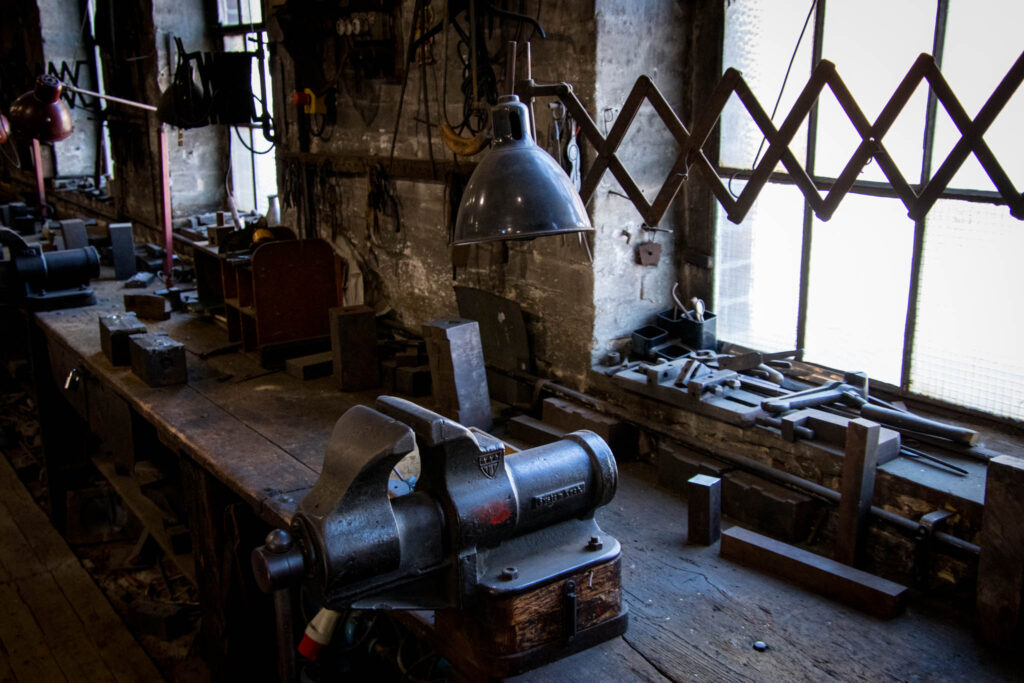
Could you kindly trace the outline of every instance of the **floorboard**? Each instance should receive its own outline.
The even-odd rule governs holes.
[[[112,682],[161,681],[162,677],[140,646],[126,629],[102,593],[23,486],[6,460],[0,456],[0,572],[0,681],[37,682],[60,681],[89,682]]]

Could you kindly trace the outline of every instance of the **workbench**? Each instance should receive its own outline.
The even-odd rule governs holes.
[[[126,367],[112,367],[100,350],[97,315],[123,311],[121,283],[103,280],[94,282],[97,305],[30,315],[33,364],[42,423],[52,518],[59,529],[64,518],[63,493],[90,459],[184,572],[197,582],[202,602],[207,655],[216,674],[229,678],[266,678],[275,650],[272,599],[252,590],[248,554],[270,528],[287,525],[297,506],[316,481],[334,421],[349,407],[374,400],[373,393],[341,393],[330,378],[305,381],[260,367],[255,357],[230,347],[225,331],[213,321],[177,312],[164,322],[145,321],[151,332],[164,332],[187,346],[188,384],[150,389]],[[718,557],[718,546],[685,546],[685,501],[657,485],[653,466],[642,462],[620,463],[619,494],[596,515],[600,525],[622,542],[623,594],[631,614],[627,635],[521,676],[525,680],[676,680],[699,678],[718,680],[936,679],[1009,680],[1019,675],[978,644],[962,616],[937,605],[915,600],[902,616],[886,623]],[[187,511],[192,553],[182,553],[162,527],[162,515],[118,460],[145,455],[160,450],[177,461]],[[444,638],[431,632],[429,614],[420,615],[420,635],[441,644]],[[63,388],[70,369],[78,368],[83,378],[73,390]],[[99,448],[87,448],[86,431],[100,436]],[[757,639],[768,644],[766,652],[751,648]]]

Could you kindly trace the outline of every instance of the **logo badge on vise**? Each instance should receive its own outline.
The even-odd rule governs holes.
[[[478,467],[485,476],[492,479],[495,477],[501,465],[503,453],[501,450],[485,453],[478,455],[477,460]]]

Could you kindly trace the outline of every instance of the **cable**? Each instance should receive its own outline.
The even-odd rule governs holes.
[[[793,65],[801,44],[810,20],[814,13],[814,11],[818,0],[812,0],[808,13],[791,56],[775,103],[770,118],[773,122],[782,98]],[[756,167],[761,152],[767,137],[763,136],[755,157],[752,167]]]
[[[796,44],[793,50],[775,103],[769,120],[774,121],[779,106],[794,63],[807,28],[816,8],[817,0],[812,0],[809,10],[804,22]],[[751,166],[752,169],[756,168],[762,151],[767,138],[763,135]],[[732,190],[732,183],[738,174],[738,171],[730,175],[727,185],[727,190],[734,199],[739,196]]]
[[[235,133],[241,145],[252,154],[261,155],[267,154],[273,150],[276,144],[272,143],[267,150],[256,150],[247,144],[241,136],[239,130],[239,126],[231,126]]]

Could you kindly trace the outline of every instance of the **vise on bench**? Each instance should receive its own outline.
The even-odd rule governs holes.
[[[614,637],[626,631],[628,615],[621,596],[620,543],[597,527],[593,512],[613,499],[617,484],[617,466],[610,448],[594,432],[577,431],[556,442],[522,452],[506,453],[504,443],[402,399],[381,396],[373,407],[357,406],[344,413],[334,428],[320,477],[295,514],[289,534],[273,531],[266,544],[253,551],[253,569],[263,590],[274,591],[302,581],[328,610],[373,609],[435,610],[435,630],[445,635],[441,654],[481,675],[508,677]],[[401,459],[418,449],[422,470],[414,492],[388,499],[388,476]]]

